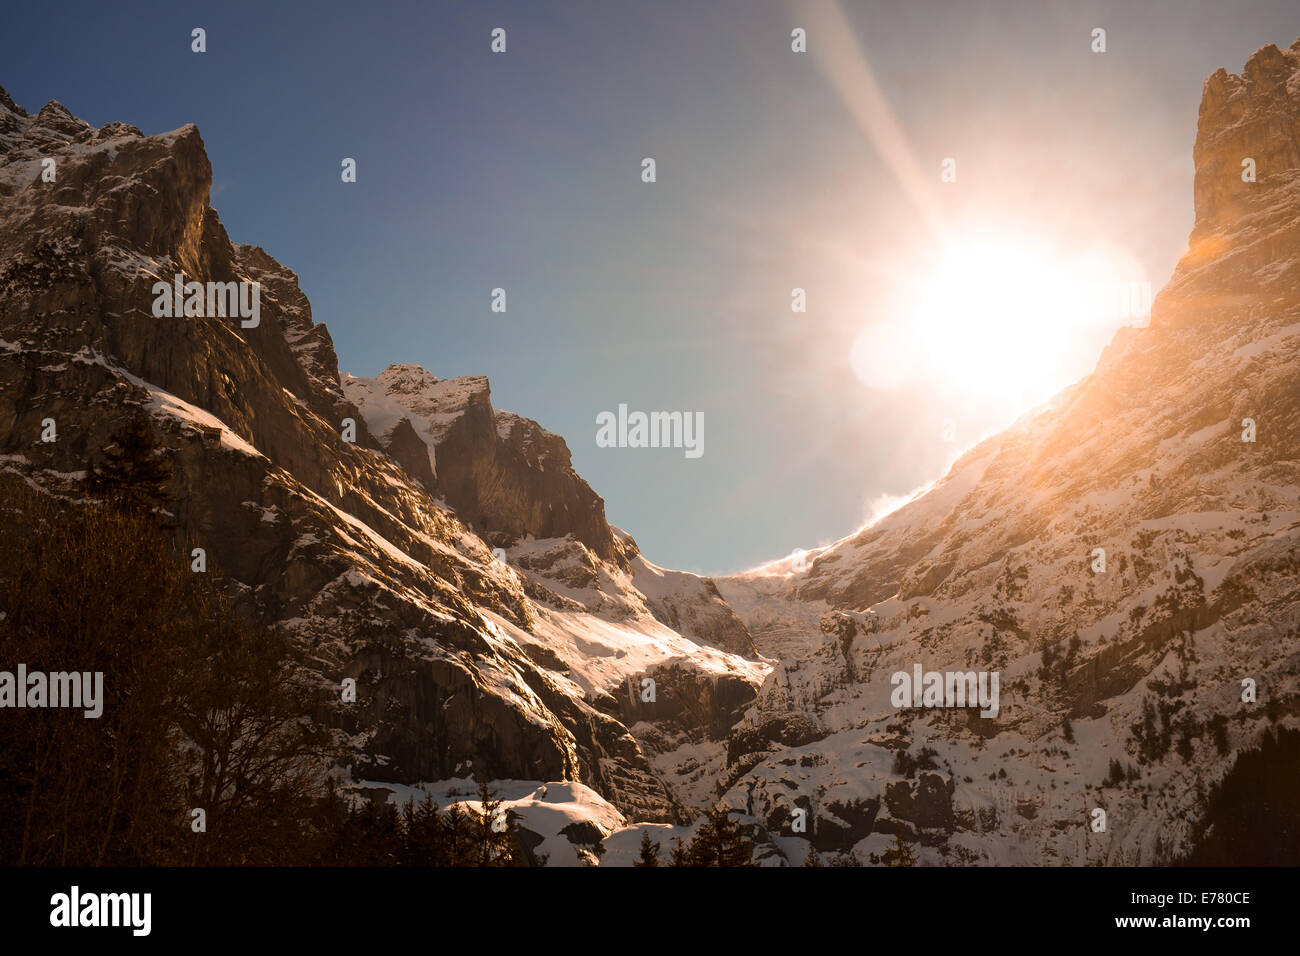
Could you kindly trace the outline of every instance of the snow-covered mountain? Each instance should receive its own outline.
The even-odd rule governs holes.
[[[356,704],[325,707],[317,717],[341,734],[352,779],[407,784],[469,775],[585,783],[636,820],[684,820],[691,814],[660,779],[630,726],[650,713],[676,734],[723,737],[766,673],[743,626],[707,580],[654,567],[640,556],[633,540],[607,525],[601,499],[572,470],[564,441],[526,418],[492,410],[484,378],[440,382],[415,366],[394,366],[372,382],[340,375],[329,331],[315,323],[295,275],[257,247],[230,242],[209,199],[211,168],[195,126],[152,137],[117,122],[96,130],[52,101],[33,117],[0,91],[0,465],[52,494],[81,498],[88,465],[135,407],[146,407],[174,463],[177,541],[205,548],[210,563],[234,580],[241,610],[266,623],[279,623],[306,648],[326,698],[351,676],[360,687]],[[260,319],[154,317],[154,283],[185,281],[260,283]],[[641,680],[658,678],[655,699],[642,701]],[[47,419],[57,424],[57,441],[40,440]],[[517,568],[492,554],[506,543]]]
[[[1237,77],[1220,69],[1206,81],[1196,144],[1196,222],[1188,251],[1154,304],[1150,327],[1121,329],[1091,375],[965,454],[940,482],[890,515],[831,546],[718,582],[720,590],[745,621],[762,653],[780,660],[729,742],[727,800],[766,821],[803,805],[817,823],[816,844],[878,855],[886,836],[898,831],[920,841],[929,862],[1154,863],[1186,851],[1208,789],[1231,763],[1231,752],[1254,743],[1269,724],[1296,720],[1300,662],[1300,203],[1300,40],[1289,51],[1264,46]],[[936,671],[1000,671],[1002,698],[998,717],[981,719],[968,710],[900,710],[891,705],[890,674],[919,664]],[[895,753],[934,750],[919,773]],[[1104,787],[1113,760],[1126,767],[1125,781]],[[1257,182],[1243,182],[1243,156],[1257,160]],[[1090,813],[1106,810],[1107,832],[1091,832]],[[1258,703],[1242,702],[1244,679],[1256,682]]]
[[[473,799],[471,778],[492,777],[530,835],[530,851],[552,863],[630,863],[646,827],[664,848],[719,797],[739,810],[765,864],[798,864],[812,847],[873,863],[900,837],[927,863],[1140,863],[1168,861],[1188,848],[1211,786],[1269,725],[1296,723],[1300,587],[1300,40],[1289,50],[1263,47],[1238,77],[1220,70],[1206,81],[1194,154],[1196,223],[1187,254],[1153,306],[1150,328],[1121,330],[1091,375],[965,454],[939,482],[895,512],[831,546],[718,581],[654,566],[605,515],[602,499],[574,471],[566,442],[525,417],[494,409],[486,378],[440,379],[417,365],[394,365],[370,380],[340,373],[332,341],[290,272],[258,247],[231,242],[210,202],[211,168],[194,126],[152,137],[117,122],[95,130],[52,101],[32,117],[0,90],[0,467],[49,493],[82,499],[87,467],[134,408],[144,406],[175,465],[176,536],[230,576],[241,612],[284,627],[307,652],[324,699],[347,677],[357,678],[358,702],[319,711],[347,753],[341,768],[357,791],[395,801],[426,793],[442,803]],[[999,672],[999,711],[896,708],[890,675],[913,669]],[[155,281],[258,282],[261,319],[154,317]],[[1256,159],[1257,181],[1242,181],[1242,157]],[[1258,687],[1257,702],[1242,701],[1244,679]],[[1097,808],[1107,812],[1105,833],[1090,827]],[[58,440],[40,439],[52,419]]]

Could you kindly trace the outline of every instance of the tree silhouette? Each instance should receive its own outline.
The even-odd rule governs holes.
[[[686,852],[686,863],[690,866],[741,867],[752,865],[753,842],[744,836],[736,822],[731,819],[732,809],[719,804],[709,811]]]
[[[686,848],[683,843],[680,837],[674,837],[673,841],[673,845],[670,851],[670,866],[675,867],[684,867],[689,865]]]
[[[905,837],[902,832],[896,832],[894,846],[883,854],[883,863],[890,867],[913,867],[917,865],[917,859],[912,848],[911,840]]]
[[[323,849],[318,834],[341,818],[320,803],[326,760],[308,726],[309,694],[294,680],[294,653],[282,634],[236,619],[214,574],[195,575],[153,517],[136,511],[90,506],[45,495],[4,475],[0,483],[0,641],[6,657],[36,667],[59,667],[75,659],[79,671],[102,674],[101,715],[88,721],[77,708],[48,708],[20,720],[0,720],[0,864],[84,866],[286,863]],[[207,831],[193,832],[191,809],[203,808]]]
[[[137,407],[125,424],[111,434],[109,444],[102,448],[103,461],[93,466],[88,481],[88,488],[92,494],[104,498],[123,510],[153,515],[172,501],[167,486],[173,476],[173,469],[165,448],[156,441],[148,414],[143,408]]]
[[[479,784],[479,800],[480,806],[475,823],[476,843],[474,865],[483,866],[509,866],[519,862],[520,853],[515,839],[514,822],[496,791],[492,789],[485,777]]]
[[[648,830],[643,829],[639,849],[639,857],[633,866],[644,867],[656,867],[660,866],[658,854],[660,843],[651,841]]]
[[[1278,728],[1265,733],[1256,746],[1238,753],[1230,771],[1209,791],[1205,812],[1196,829],[1194,847],[1180,863],[1201,866],[1293,866],[1300,851],[1300,731]]]

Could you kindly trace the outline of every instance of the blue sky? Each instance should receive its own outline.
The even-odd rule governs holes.
[[[842,536],[860,525],[879,496],[904,494],[941,473],[956,447],[938,441],[940,419],[955,418],[960,446],[1005,420],[1008,410],[932,380],[885,392],[855,374],[849,356],[864,323],[889,323],[908,282],[923,281],[933,244],[915,208],[815,59],[826,45],[810,30],[808,55],[790,53],[790,30],[810,19],[808,4],[739,0],[708,2],[526,2],[10,5],[0,43],[0,84],[32,112],[52,98],[95,125],[118,119],[154,133],[197,123],[214,167],[213,203],[234,240],[257,243],[298,274],[318,320],[329,325],[343,370],[371,376],[392,362],[418,362],[440,377],[488,374],[496,405],[533,418],[567,438],[579,471],[606,500],[607,512],[659,564],[709,572],[731,571]],[[1192,147],[1202,79],[1220,64],[1236,72],[1257,46],[1300,36],[1294,2],[847,3],[844,13],[920,168],[938,184],[938,159],[956,155],[963,174],[934,200],[947,220],[1075,249],[1100,241],[1119,247],[1157,287],[1167,279],[1192,226]],[[624,403],[633,409],[703,411],[706,453],[695,461],[672,449],[598,449],[594,416]],[[1079,343],[1077,374],[1092,366],[1104,337]],[[808,313],[790,313],[790,289],[808,289]],[[490,54],[489,31],[507,29],[508,53]],[[1107,54],[1089,52],[1092,27],[1107,28]],[[358,183],[340,183],[342,157],[357,158]],[[208,53],[190,53],[190,29],[206,29]],[[640,182],[642,157],[657,159],[658,183]],[[489,311],[492,288],[507,289],[508,312]]]

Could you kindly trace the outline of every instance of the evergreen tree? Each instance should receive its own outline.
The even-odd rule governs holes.
[[[824,866],[819,856],[816,852],[814,847],[810,843],[808,852],[802,865],[805,867],[819,868]]]
[[[407,829],[408,861],[411,866],[447,866],[447,849],[443,842],[444,830],[436,802],[429,796],[413,810]]]
[[[658,852],[661,845],[657,842],[651,842],[648,830],[643,830],[640,843],[638,860],[633,865],[640,867],[656,867],[660,866]]]
[[[351,814],[346,802],[338,792],[334,778],[327,778],[325,792],[320,801],[318,812],[315,816],[317,831],[317,843],[314,860],[322,865],[343,865],[347,863],[344,858],[345,836],[351,821]]]
[[[400,862],[404,844],[399,810],[395,804],[386,802],[382,804],[371,803],[372,813],[368,820],[371,827],[366,842],[373,847],[372,864],[382,866],[394,866]]]
[[[1126,776],[1125,769],[1119,760],[1115,758],[1111,758],[1108,769],[1108,773],[1102,785],[1118,786],[1124,782]]]
[[[446,849],[446,865],[454,867],[473,866],[477,865],[477,835],[474,831],[475,823],[459,803],[454,803],[442,817],[443,842]]]
[[[503,802],[485,779],[479,783],[479,808],[476,830],[477,843],[475,865],[482,866],[510,865],[514,863],[516,846],[513,831],[513,822],[503,806]]]
[[[680,837],[675,837],[673,843],[670,853],[670,866],[675,867],[684,867],[689,865],[688,860],[687,851]]]
[[[913,867],[917,865],[917,859],[911,845],[911,841],[900,832],[896,832],[894,846],[883,855],[883,861],[886,866],[893,867]]]
[[[734,811],[724,806],[719,805],[710,810],[687,851],[687,866],[739,867],[752,865],[753,842],[744,836],[731,816]]]
[[[167,486],[173,475],[172,465],[165,448],[156,442],[148,413],[138,406],[125,424],[111,434],[109,444],[103,447],[104,460],[92,468],[88,482],[89,492],[108,500],[123,510],[153,515],[172,501]]]

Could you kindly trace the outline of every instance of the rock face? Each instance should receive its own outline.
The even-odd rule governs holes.
[[[933,862],[1164,862],[1186,848],[1206,790],[1272,721],[1293,722],[1300,707],[1297,653],[1300,606],[1300,150],[1300,42],[1287,51],[1267,46],[1251,57],[1242,77],[1218,71],[1206,83],[1195,150],[1197,223],[1187,253],[1154,304],[1150,328],[1122,329],[1090,375],[1002,433],[972,448],[932,490],[858,533],[812,553],[805,573],[788,560],[717,583],[766,655],[782,658],[730,740],[729,798],[737,808],[771,790],[835,816],[830,804],[876,800],[934,847]],[[1001,672],[1001,712],[993,719],[965,710],[898,710],[892,704],[890,675],[919,663],[927,670]],[[906,799],[895,789],[923,748],[932,749],[935,780]],[[1088,832],[1086,813],[1099,805],[1109,813],[1109,835]],[[1134,780],[1103,786],[1111,759],[1133,769]],[[1270,705],[1241,701],[1245,678],[1266,689]],[[1215,747],[1209,728],[1226,720],[1228,754]],[[1243,156],[1257,160],[1258,182],[1241,181]],[[837,840],[852,842],[861,830],[836,825]],[[844,639],[839,655],[827,633]]]
[[[629,676],[671,660],[685,680],[727,684],[727,707],[755,691],[767,667],[687,637],[658,622],[630,578],[636,549],[606,524],[601,499],[573,472],[564,442],[527,419],[492,410],[486,379],[440,382],[416,366],[394,366],[371,383],[341,375],[330,335],[313,317],[295,275],[260,248],[231,242],[209,202],[211,167],[195,126],[152,137],[117,122],[95,129],[52,102],[33,118],[0,90],[0,466],[51,492],[84,496],[84,475],[133,408],[145,406],[172,461],[177,543],[206,548],[209,567],[229,577],[240,609],[266,623],[277,623],[308,649],[321,694],[317,719],[337,731],[353,779],[408,784],[472,774],[515,779],[582,781],[637,820],[673,820],[684,813],[611,703]],[[614,614],[599,615],[494,558],[491,546],[538,537],[582,555],[595,579],[624,581]],[[256,325],[216,314],[156,318],[154,283],[257,282],[261,314]],[[747,633],[710,584],[682,574],[683,584],[661,597],[698,631],[716,624],[717,642],[752,649]],[[707,734],[719,718],[676,713],[662,715],[685,733]],[[573,634],[598,633],[609,662],[578,652]],[[340,704],[339,682],[356,678],[358,702]],[[529,597],[526,588],[569,605],[563,611]],[[57,423],[57,441],[40,441],[48,419]],[[591,593],[596,611],[610,601]],[[54,182],[41,174],[53,159]]]
[[[1241,76],[1219,69],[1206,80],[1198,121],[1198,133],[1194,149],[1196,222],[1193,243],[1214,232],[1234,228],[1259,200],[1291,178],[1300,166],[1300,89],[1294,79],[1300,67],[1300,40],[1287,51],[1270,44],[1257,51],[1247,62]],[[1243,160],[1254,160],[1255,182],[1243,181]]]
[[[563,439],[530,420],[514,414],[493,410],[488,380],[480,375],[441,381],[418,365],[392,365],[373,380],[347,376],[343,382],[345,393],[360,407],[373,427],[383,421],[385,430],[395,414],[419,425],[411,430],[426,445],[436,473],[432,489],[481,535],[495,543],[508,543],[528,534],[539,539],[572,535],[603,560],[618,560],[613,533],[605,518],[603,501],[572,468],[570,452]],[[413,461],[418,452],[398,449]],[[391,436],[386,450],[395,455]]]

